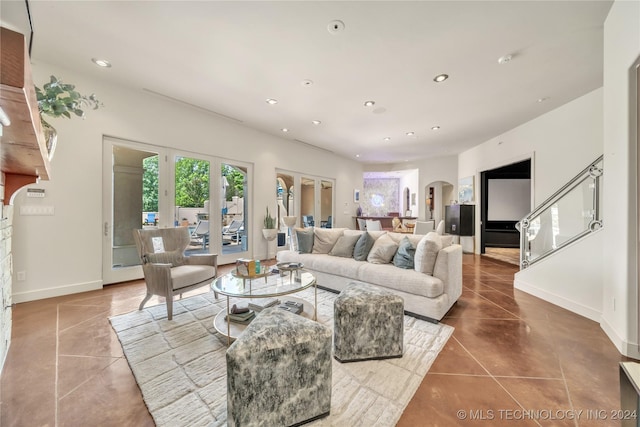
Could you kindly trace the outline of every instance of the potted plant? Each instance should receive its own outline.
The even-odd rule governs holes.
[[[263,225],[263,235],[267,241],[273,241],[277,236],[277,230],[275,226],[275,219],[271,215],[267,206],[266,210],[266,214],[264,218]]]
[[[48,122],[44,120],[44,115],[56,118],[61,117],[71,118],[73,114],[79,117],[85,118],[85,109],[90,108],[95,110],[104,105],[97,98],[94,93],[88,96],[82,95],[76,91],[74,85],[65,83],[52,75],[50,79],[49,83],[44,84],[42,88],[36,87],[35,88],[39,111],[41,115],[41,121],[47,142],[47,148],[50,160],[53,156],[57,142],[57,132]]]

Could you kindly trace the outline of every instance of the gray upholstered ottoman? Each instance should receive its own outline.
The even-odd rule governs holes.
[[[228,426],[289,426],[302,424],[329,415],[331,403],[331,345],[332,335],[330,329],[316,322],[275,307],[261,312],[229,348],[226,353],[227,369],[227,410]]]
[[[381,288],[363,283],[351,282],[337,297],[334,304],[334,357],[341,362],[402,357],[403,351],[403,337],[404,303],[401,297]]]

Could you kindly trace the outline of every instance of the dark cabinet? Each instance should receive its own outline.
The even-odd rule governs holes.
[[[454,235],[467,236],[474,236],[475,216],[475,205],[457,205],[453,205],[445,206],[445,233]]]

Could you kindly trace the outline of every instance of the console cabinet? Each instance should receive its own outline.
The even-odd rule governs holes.
[[[474,236],[475,218],[475,205],[463,205],[457,204],[455,205],[451,205],[445,206],[445,233],[448,234],[463,236]]]

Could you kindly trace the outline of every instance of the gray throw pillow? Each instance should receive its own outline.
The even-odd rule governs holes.
[[[313,227],[305,228],[304,229],[296,228],[295,231],[298,245],[298,249],[299,253],[312,253],[314,240],[314,231]]]
[[[400,242],[398,249],[394,257],[393,262],[395,266],[400,268],[407,269],[414,269],[414,260],[416,248],[412,244],[408,237],[405,236]]]
[[[366,261],[369,253],[375,242],[372,236],[368,232],[364,232],[359,238],[355,245],[353,255],[354,259],[358,261]]]
[[[355,246],[361,235],[342,235],[337,241],[329,253],[329,255],[349,258],[353,257],[354,251]]]

